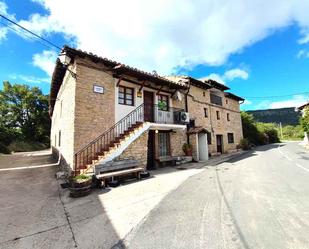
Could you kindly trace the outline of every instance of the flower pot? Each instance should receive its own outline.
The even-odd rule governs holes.
[[[76,197],[80,197],[88,195],[91,191],[92,178],[91,180],[91,178],[83,181],[77,181],[71,180],[70,183],[70,188],[69,186],[70,192],[70,196],[76,198]]]
[[[186,156],[192,156],[192,149],[187,149],[184,151]]]

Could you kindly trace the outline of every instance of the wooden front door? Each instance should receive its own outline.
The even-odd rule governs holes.
[[[144,120],[149,122],[153,122],[154,120],[154,94],[152,92],[144,91]]]
[[[217,148],[217,152],[222,154],[223,152],[223,136],[221,135],[216,135]]]

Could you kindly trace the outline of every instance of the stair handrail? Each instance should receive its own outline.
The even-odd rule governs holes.
[[[79,150],[74,154],[74,173],[80,170],[80,167],[90,163],[96,156],[95,154],[101,152],[107,144],[110,144],[117,136],[114,135],[119,135],[127,129],[137,122],[144,122],[144,103],[143,103],[137,107],[117,122],[107,130]],[[82,164],[80,159],[79,163],[78,165],[78,156],[85,152],[87,150],[86,161],[83,157]],[[100,141],[100,146],[96,146],[96,142]],[[89,154],[88,149],[91,148],[90,152],[91,154],[89,159]],[[102,138],[104,138],[103,145],[102,142]],[[93,144],[94,146],[93,151],[92,148]],[[110,132],[114,131],[114,133]]]

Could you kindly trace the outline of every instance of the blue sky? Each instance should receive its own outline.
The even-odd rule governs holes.
[[[299,105],[309,100],[309,17],[309,1],[303,1],[274,1],[273,6],[266,7],[274,10],[271,14],[255,0],[245,6],[241,0],[235,0],[230,7],[230,1],[210,1],[151,1],[147,4],[138,0],[132,0],[131,4],[107,3],[103,6],[101,1],[91,0],[85,5],[84,1],[36,0],[29,0],[0,0],[0,13],[9,17],[60,46],[67,44],[150,71],[155,70],[164,75],[171,74],[188,74],[197,78],[212,78],[229,86],[232,92],[248,99],[241,109],[258,109],[275,108]],[[51,75],[55,59],[59,50],[45,46],[25,33],[12,31],[4,26],[7,22],[0,18],[0,52],[1,56],[0,81],[8,80],[14,83],[23,83],[41,88],[44,93],[49,93]],[[100,11],[103,7],[109,11],[103,17]],[[74,1],[74,11],[69,11]],[[284,96],[270,98],[269,96]]]

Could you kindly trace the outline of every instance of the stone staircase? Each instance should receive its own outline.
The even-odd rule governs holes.
[[[121,155],[122,152],[133,142],[140,137],[143,133],[149,129],[150,125],[148,122],[144,122],[144,108],[143,103],[123,118],[110,128],[88,144],[74,155],[74,175],[85,174],[95,174],[95,167],[98,165],[103,165]]]

